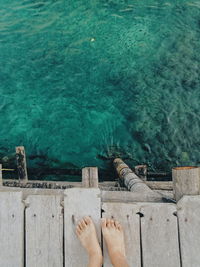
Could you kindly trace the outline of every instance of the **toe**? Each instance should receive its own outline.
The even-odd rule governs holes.
[[[123,229],[120,223],[118,225],[118,229],[121,231],[123,231]]]
[[[89,225],[92,221],[92,220],[89,216],[85,216],[84,219],[86,225]]]
[[[77,227],[76,230],[76,234],[79,236],[81,233],[81,231],[79,227]]]
[[[118,228],[120,224],[117,220],[114,222],[116,228]]]
[[[83,229],[81,223],[81,221],[79,221],[77,225],[77,226],[81,231]]]
[[[82,219],[80,223],[81,224],[81,228],[84,229],[85,229],[86,225],[85,221]]]
[[[110,222],[111,227],[114,228],[115,227],[114,222],[115,221],[111,219]]]
[[[109,228],[111,227],[111,221],[112,220],[108,219],[107,220],[106,226]]]
[[[104,228],[106,227],[106,218],[102,218],[101,221],[101,227]]]

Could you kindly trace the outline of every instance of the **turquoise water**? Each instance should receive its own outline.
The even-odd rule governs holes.
[[[198,164],[200,157],[200,44],[200,1],[170,0],[166,1],[156,0],[90,0],[57,1],[49,0],[0,0],[0,157],[11,155],[16,145],[24,145],[29,156],[28,163],[30,167],[44,166],[59,167],[70,167],[96,166],[107,168],[111,157],[120,156],[129,160],[132,164],[147,163],[152,170],[169,170],[172,166],[184,164]]]

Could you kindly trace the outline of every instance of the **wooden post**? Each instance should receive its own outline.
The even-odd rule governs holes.
[[[2,164],[0,164],[0,186],[4,185],[3,184],[3,181],[2,178],[3,180],[2,175]]]
[[[98,188],[98,168],[96,167],[86,167],[82,169],[82,186],[85,187],[90,188],[88,187]]]
[[[141,178],[142,178],[142,180],[146,181],[147,179],[147,165],[137,165],[139,166],[135,166],[135,174]]]
[[[172,175],[173,183],[175,198],[177,201],[184,195],[196,195],[200,194],[200,168],[198,167],[176,167],[172,169]]]
[[[154,193],[133,171],[119,158],[116,158],[114,161],[114,165],[119,176],[121,180],[128,189],[128,190],[133,192],[150,193]]]
[[[26,161],[26,157],[25,150],[23,146],[20,146],[16,147],[16,157],[18,173],[19,180],[21,180],[25,182],[29,181],[28,180],[27,170]]]

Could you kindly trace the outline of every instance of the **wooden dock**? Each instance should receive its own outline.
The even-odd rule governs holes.
[[[80,267],[87,266],[87,257],[85,252],[75,234],[75,225],[84,215],[89,215],[93,218],[98,232],[99,240],[101,239],[100,222],[101,217],[115,218],[121,222],[124,228],[127,257],[130,266],[139,267],[180,267],[196,267],[200,266],[200,258],[199,254],[200,242],[200,196],[185,196],[176,204],[167,203],[123,202],[106,202],[102,201],[102,192],[96,188],[71,188],[57,194],[43,194],[42,190],[36,194],[29,194],[24,200],[23,191],[4,191],[0,192],[0,267],[37,267],[41,266],[46,267]],[[111,266],[109,261],[106,247],[103,240],[100,240],[104,254],[104,266]]]
[[[82,170],[82,183],[64,182],[52,182],[32,181],[28,180],[23,147],[18,150],[18,159],[19,180],[4,180],[2,176],[2,167],[0,163],[0,267],[82,267],[87,266],[88,258],[75,233],[75,228],[79,220],[84,216],[91,216],[95,224],[99,240],[103,250],[104,262],[103,266],[108,267],[112,266],[109,260],[106,246],[102,238],[100,226],[100,219],[104,217],[117,219],[122,225],[124,229],[127,258],[130,267],[200,267],[200,186],[199,167],[174,168],[173,173],[174,178],[173,182],[153,182],[153,184],[145,179],[146,168],[140,177],[120,159],[115,159],[114,163],[119,179],[118,184],[114,181],[98,183],[98,169],[94,167],[87,167]]]

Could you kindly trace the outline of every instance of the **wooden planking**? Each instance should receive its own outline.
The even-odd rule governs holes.
[[[166,204],[157,203],[151,204],[142,205],[140,211],[144,216],[141,219],[141,229],[142,249],[143,267],[179,267],[180,265],[179,243],[178,240],[178,228],[177,217],[172,213],[176,212],[176,205],[170,204]]]
[[[60,204],[60,196],[36,195],[30,195],[26,200],[28,207],[26,210],[26,265],[29,267],[36,267],[40,266],[45,267],[63,267],[63,217],[62,208]]]
[[[156,190],[173,190],[173,182],[171,181],[145,181],[145,182],[151,189]]]
[[[64,224],[65,246],[65,266],[76,267],[80,267],[87,266],[88,261],[86,253],[84,249],[81,245],[76,235],[75,230],[76,225],[79,220],[84,216],[91,216],[95,224],[99,240],[101,236],[100,231],[101,202],[100,201],[100,189],[74,188],[65,190],[64,207],[64,218],[65,226]]]
[[[22,202],[22,192],[0,192],[0,266],[5,267],[23,267],[24,263],[24,206]]]
[[[24,146],[19,146],[17,147],[16,148],[16,157],[18,173],[19,180],[21,180],[25,182],[29,181],[28,180],[27,168],[26,159],[25,149]]]
[[[90,187],[98,188],[98,168],[96,167],[86,167],[82,169],[82,186],[87,188]]]
[[[96,167],[90,167],[90,171],[89,169],[90,173],[90,187],[98,188],[98,168]]]
[[[162,202],[163,200],[163,195],[162,195],[158,193],[154,194],[146,193],[146,192],[142,194],[139,192],[120,191],[106,191],[102,190],[101,193],[101,198],[103,202],[126,202],[124,203],[133,202]]]
[[[185,196],[177,203],[178,209],[179,232],[180,234],[180,242],[182,261],[182,267],[195,267],[200,266],[200,258],[199,254],[200,248],[200,196]]]
[[[187,195],[198,195],[200,192],[200,167],[195,167],[189,166],[187,167],[176,167],[172,169],[172,175],[174,190],[176,200],[178,201],[182,196]]]
[[[90,168],[86,167],[82,169],[82,186],[86,188],[89,188],[90,186],[90,176],[89,169]]]
[[[121,223],[124,229],[125,242],[127,259],[130,266],[139,267],[141,266],[140,247],[140,222],[139,224],[140,219],[138,214],[136,213],[140,210],[136,204],[114,203],[104,203],[102,207],[103,211],[103,217],[108,218],[112,218],[112,217],[117,220]],[[107,249],[104,241],[103,243],[104,259],[104,267],[108,267],[112,266],[109,259]]]
[[[0,164],[0,186],[4,185],[3,184],[2,177],[2,164]]]

